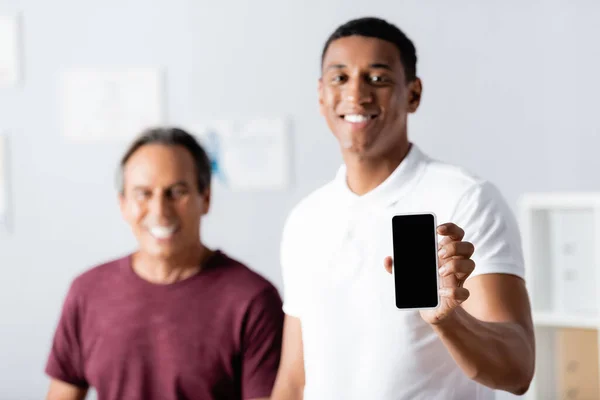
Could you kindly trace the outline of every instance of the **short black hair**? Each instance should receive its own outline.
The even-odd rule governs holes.
[[[155,127],[144,130],[130,145],[121,160],[117,178],[117,186],[122,195],[124,192],[124,169],[127,162],[137,150],[146,145],[153,144],[160,144],[168,146],[182,146],[190,153],[193,159],[195,168],[198,190],[201,194],[210,187],[211,179],[211,162],[205,150],[193,136],[185,130],[175,127]]]
[[[417,78],[416,71],[417,58],[415,46],[412,41],[396,26],[382,19],[374,17],[365,17],[351,20],[338,27],[328,38],[324,46],[321,57],[321,65],[323,62],[327,51],[332,42],[338,39],[350,36],[360,36],[381,39],[393,43],[398,49],[401,61],[405,71],[406,78],[408,82],[412,81]]]

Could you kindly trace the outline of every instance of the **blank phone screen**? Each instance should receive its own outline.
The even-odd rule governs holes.
[[[434,216],[430,214],[417,214],[415,215],[400,215],[392,217],[394,265],[394,273],[396,306],[403,309],[410,308],[433,308],[438,305],[437,256],[436,233],[436,222]]]

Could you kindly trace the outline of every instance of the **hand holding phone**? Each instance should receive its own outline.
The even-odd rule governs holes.
[[[469,297],[469,291],[461,286],[474,269],[475,265],[470,258],[475,250],[471,243],[463,241],[464,231],[454,223],[447,223],[437,227],[436,214],[430,213],[396,215],[392,219],[393,251],[394,260],[388,256],[384,261],[385,268],[394,276],[396,306],[401,309],[419,309],[424,320],[433,324],[438,323]],[[437,244],[437,234],[445,237]]]

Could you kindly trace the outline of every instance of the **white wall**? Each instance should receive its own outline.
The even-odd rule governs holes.
[[[11,131],[14,232],[0,237],[0,399],[41,399],[48,383],[42,372],[62,300],[72,277],[87,268],[132,249],[135,243],[119,215],[111,179],[124,144],[76,145],[62,139],[59,128],[56,79],[61,68],[73,65],[122,65],[157,64],[166,67],[169,123],[188,124],[208,114],[289,115],[294,119],[294,188],[285,193],[232,194],[217,189],[205,232],[209,240],[281,285],[278,261],[279,236],[286,213],[303,196],[331,177],[340,160],[335,143],[317,112],[315,92],[321,46],[333,27],[351,17],[370,15],[382,16],[402,26],[417,45],[425,91],[422,108],[411,121],[410,134],[414,140],[433,156],[464,165],[497,183],[513,206],[520,194],[528,190],[600,190],[598,106],[600,51],[596,41],[600,34],[598,1],[510,1],[498,2],[452,1],[291,1],[107,0],[99,2],[71,0],[0,0],[0,11],[21,11],[24,19],[25,79],[23,87],[0,91],[0,127]]]

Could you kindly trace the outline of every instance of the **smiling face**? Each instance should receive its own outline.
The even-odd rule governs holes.
[[[356,154],[364,158],[378,157],[396,149],[408,141],[406,131],[407,115],[418,108],[421,92],[421,81],[417,78],[407,82],[399,51],[393,43],[375,38],[360,36],[348,36],[332,41],[328,48],[323,59],[322,76],[319,82],[319,94],[320,112],[325,117],[329,127],[338,140],[343,152]]]
[[[181,146],[150,144],[141,147],[133,153],[125,165],[123,173],[123,192],[120,196],[120,204],[123,217],[129,224],[138,241],[141,252],[154,258],[169,259],[179,256],[182,252],[200,245],[200,221],[202,216],[208,212],[210,193],[208,189],[199,194],[194,162],[191,153]]]

